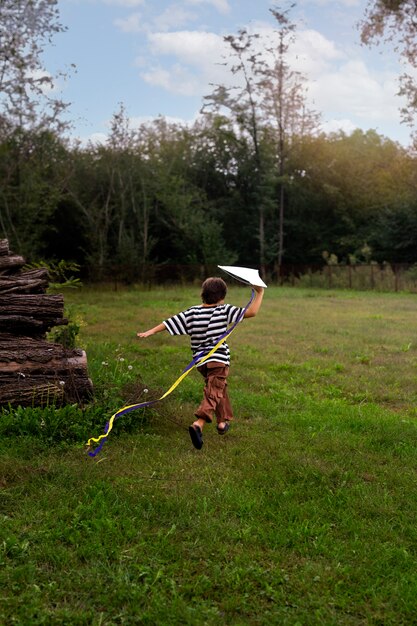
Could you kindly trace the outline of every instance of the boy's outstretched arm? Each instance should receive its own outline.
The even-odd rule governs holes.
[[[144,332],[139,332],[137,333],[137,337],[142,338],[146,338],[157,333],[167,330],[165,325],[162,323]]]
[[[257,286],[252,286],[256,293],[254,299],[244,314],[244,318],[248,318],[255,317],[259,310],[261,306],[263,298],[264,292],[264,288]]]

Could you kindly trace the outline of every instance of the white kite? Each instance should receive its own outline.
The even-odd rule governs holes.
[[[220,269],[237,279],[247,284],[260,287],[267,288],[267,286],[264,282],[259,275],[259,271],[255,269],[233,266],[225,266],[217,265]]]

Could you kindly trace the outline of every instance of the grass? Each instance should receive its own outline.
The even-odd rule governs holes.
[[[415,303],[413,295],[268,289],[259,317],[242,323],[229,340],[233,362],[229,388],[237,419],[228,435],[220,438],[213,427],[206,428],[204,448],[200,453],[190,446],[187,428],[201,393],[201,378],[193,371],[171,396],[151,409],[120,418],[102,453],[93,460],[84,451],[86,437],[99,434],[109,416],[124,404],[147,397],[157,397],[171,385],[190,358],[187,339],[160,334],[139,343],[136,332],[195,302],[198,287],[144,291],[133,289],[121,291],[83,289],[64,297],[81,324],[80,344],[87,349],[89,369],[97,391],[96,403],[83,409],[3,411],[0,423],[0,623],[25,625],[270,625],[406,625],[416,623],[415,600],[417,589],[417,511],[415,391],[417,356]],[[232,288],[229,300],[243,305],[248,298],[248,289]]]

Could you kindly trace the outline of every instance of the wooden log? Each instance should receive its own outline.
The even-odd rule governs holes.
[[[70,354],[69,352],[62,358],[58,358],[41,361],[39,360],[32,360],[29,355],[27,360],[5,362],[1,361],[0,383],[5,376],[13,374],[23,377],[31,375],[48,375],[51,371],[58,376],[62,375],[65,376],[68,371],[81,375],[87,372],[87,361],[85,351],[77,351],[81,354]]]
[[[53,295],[43,294],[13,294],[0,297],[0,331],[5,333],[10,332],[16,335],[43,335],[47,332],[54,326],[65,325],[69,321],[63,318],[64,304],[63,296],[60,294]]]
[[[0,272],[7,270],[14,269],[12,270],[19,269],[24,266],[26,261],[22,256],[16,255],[10,255],[8,256],[4,255],[0,255]]]
[[[74,356],[85,357],[85,353],[80,349],[67,350],[62,345],[44,340],[35,339],[29,336],[16,337],[12,334],[0,334],[0,370],[7,369],[7,365],[11,362],[22,363],[28,362],[45,363],[59,359],[70,358]],[[82,362],[86,364],[86,360]]]
[[[20,378],[7,378],[1,379],[0,394],[0,406],[38,406],[71,404],[75,403],[80,404],[91,400],[93,393],[93,387],[90,379],[81,377],[60,377],[34,376],[26,379]]]
[[[0,406],[11,406],[9,407],[21,406],[25,407],[30,406],[45,406],[52,405],[61,406],[64,402],[64,391],[62,386],[53,382],[14,381],[7,383],[3,383],[0,388]]]
[[[9,243],[7,239],[0,239],[0,256],[5,255],[9,255]]]
[[[93,386],[88,374],[86,352],[80,349],[68,350],[59,345],[51,343],[44,340],[27,337],[18,338],[10,334],[0,335],[0,405],[43,406],[47,404],[80,403],[91,398],[93,393]]]
[[[63,316],[64,306],[64,300],[62,294],[14,294],[2,296],[0,300],[0,315],[20,315],[33,317],[36,319],[43,319],[48,320]]]
[[[39,293],[45,293],[46,289],[48,286],[48,270],[45,268],[27,270],[15,275],[0,275],[0,295],[15,293],[30,293],[34,294]]]
[[[52,327],[67,324],[68,320],[63,317],[64,301],[62,294],[50,295],[45,293],[48,283],[48,270],[44,268],[25,271],[20,271],[25,262],[24,258],[9,252],[8,241],[4,239],[0,241],[0,406],[34,406],[59,405],[67,403],[81,403],[92,398],[93,392],[92,382],[88,376],[86,352],[78,349],[69,350],[60,345],[46,341],[45,335]]]
[[[36,320],[35,318],[27,316],[0,316],[0,333],[12,333],[17,336],[24,335],[28,335],[45,338],[46,333],[50,331],[54,326],[67,325],[69,320],[65,318],[58,318],[47,321],[41,320]]]

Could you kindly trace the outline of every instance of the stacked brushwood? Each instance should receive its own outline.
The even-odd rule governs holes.
[[[82,403],[91,398],[93,389],[91,381],[88,376],[86,352],[80,349],[66,349],[62,345],[48,341],[45,335],[54,327],[68,324],[68,320],[64,318],[64,297],[60,294],[46,294],[49,283],[48,270],[45,268],[24,270],[25,259],[9,251],[8,239],[0,239],[0,406],[44,406],[53,404],[58,406],[69,403]]]

